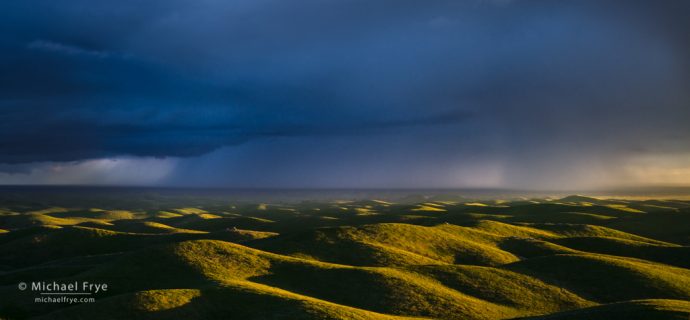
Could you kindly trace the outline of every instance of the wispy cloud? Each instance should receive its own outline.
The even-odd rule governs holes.
[[[66,44],[52,41],[39,39],[30,42],[26,45],[29,49],[46,51],[69,55],[80,55],[93,57],[98,58],[106,58],[111,57],[113,53],[106,51],[97,50],[93,50],[73,45]]]
[[[92,184],[115,185],[152,185],[164,180],[174,170],[177,160],[172,158],[144,158],[118,157],[107,159],[97,159],[67,162],[45,162],[22,165],[5,165],[0,172],[0,181],[5,184]],[[13,171],[12,167],[22,167]],[[27,166],[31,167],[27,170]]]

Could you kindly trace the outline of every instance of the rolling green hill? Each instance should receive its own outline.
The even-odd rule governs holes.
[[[577,320],[581,319],[602,320],[646,320],[650,319],[665,320],[686,320],[690,315],[690,302],[677,300],[650,299],[652,300],[638,300],[615,303],[587,308],[544,316],[525,318],[520,319],[545,320]]]
[[[494,319],[687,319],[690,315],[690,251],[688,246],[690,207],[689,201],[599,199],[577,196],[556,199],[480,200],[423,198],[420,202],[384,200],[333,201],[292,203],[208,202],[192,197],[166,202],[138,201],[135,197],[119,207],[117,200],[79,201],[58,205],[14,202],[0,207],[0,319]],[[109,290],[92,295],[96,301],[72,304],[35,302],[38,292],[17,289],[18,283],[31,281],[108,283]]]

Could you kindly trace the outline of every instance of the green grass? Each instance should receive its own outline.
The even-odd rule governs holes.
[[[451,266],[424,266],[412,267],[411,270],[433,278],[453,289],[478,298],[498,304],[509,306],[527,313],[545,313],[554,312],[566,309],[573,309],[593,305],[594,303],[586,300],[567,290],[548,284],[533,277],[503,269],[491,267],[456,265]]]
[[[448,288],[429,278],[417,274],[389,268],[374,268],[356,267],[317,262],[273,254],[229,243],[213,241],[182,242],[173,249],[185,262],[209,279],[223,283],[229,280],[241,279],[274,287],[327,301],[388,314],[426,316],[449,318],[489,318],[494,318],[502,314],[510,315],[515,311],[461,293]],[[480,312],[486,314],[486,317],[479,317]]]
[[[377,224],[358,227],[344,227],[320,229],[268,239],[264,242],[256,243],[257,248],[284,254],[315,258],[319,260],[345,264],[380,266],[408,264],[451,264],[455,263],[485,265],[500,265],[518,260],[513,254],[500,249],[495,245],[501,237],[470,228],[448,225],[441,225],[430,227],[402,224]]]
[[[568,254],[534,258],[522,261],[506,266],[510,270],[526,274],[573,292],[584,298],[601,303],[638,299],[647,299],[656,298],[690,300],[690,270],[636,259],[592,254]]]
[[[614,238],[661,245],[670,245],[670,243],[649,238],[621,231],[606,227],[592,225],[582,224],[545,223],[541,223],[537,224],[530,224],[532,227],[551,232],[562,237],[605,237]]]
[[[670,244],[662,245],[652,244],[645,242],[606,237],[573,237],[553,240],[554,242],[566,247],[582,251],[598,253],[621,256],[637,258],[686,268],[690,268],[690,247]]]
[[[159,247],[134,253],[112,263],[70,279],[86,279],[123,284],[108,293],[116,296],[122,293],[157,289],[194,288],[218,288],[239,286],[256,289],[270,295],[291,295],[385,314],[457,319],[490,319],[521,314],[512,308],[488,302],[446,287],[434,279],[414,272],[388,268],[355,267],[317,262],[278,255],[222,241],[197,240]]]
[[[87,304],[51,313],[36,319],[89,319],[95,314],[100,315],[98,319],[168,319],[172,320],[183,319],[282,319],[286,320],[301,319],[315,319],[338,320],[344,319],[361,320],[412,320],[408,317],[397,317],[335,304],[279,290],[237,283],[206,289],[175,289],[143,291],[109,298],[93,304]]]
[[[647,320],[651,319],[662,320],[685,320],[690,318],[690,301],[673,300],[653,299],[651,300],[641,300],[629,301],[598,306],[567,312],[563,312],[545,316],[529,318],[524,319],[541,320],[578,320],[582,319],[599,320]]]
[[[213,201],[187,196],[162,201],[155,197],[99,200],[77,199],[54,205],[50,201],[0,204],[0,319],[459,319],[508,319],[531,316],[535,319],[687,319],[690,312],[690,201],[601,199],[573,196],[559,199],[477,200],[446,196],[413,196],[395,201],[371,200],[277,203]],[[16,290],[18,281],[106,282],[111,289],[96,296],[96,303],[71,305],[33,303],[34,293]]]

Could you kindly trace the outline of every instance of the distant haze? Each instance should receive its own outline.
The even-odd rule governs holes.
[[[165,186],[269,188],[493,188],[529,190],[597,190],[690,185],[690,1],[599,0],[333,1],[299,0],[289,2],[274,0],[187,1],[175,0],[93,2],[84,0],[50,1],[8,0],[0,3],[0,104],[0,184]]]

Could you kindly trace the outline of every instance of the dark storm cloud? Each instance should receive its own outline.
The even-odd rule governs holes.
[[[76,160],[125,156],[188,157],[204,155],[221,147],[268,139],[276,152],[286,152],[281,138],[353,137],[342,159],[356,158],[380,147],[367,145],[374,142],[389,146],[386,152],[407,171],[440,163],[501,162],[507,183],[539,184],[572,167],[583,167],[597,160],[609,166],[630,155],[689,153],[690,42],[688,38],[690,6],[687,1],[479,1],[272,1],[117,1],[22,1],[0,3],[0,58],[0,162],[11,163]],[[412,142],[427,145],[431,158],[400,157]],[[311,150],[331,150],[327,141],[320,141]],[[256,157],[281,157],[263,150]],[[315,156],[310,161],[333,161]]]
[[[187,156],[203,154],[223,145],[231,145],[266,136],[314,134],[351,134],[400,127],[452,123],[465,117],[466,112],[450,108],[420,113],[395,109],[402,101],[378,111],[365,111],[377,103],[392,103],[370,99],[354,92],[356,101],[343,101],[341,84],[328,72],[315,72],[289,61],[280,67],[269,65],[281,55],[274,46],[294,46],[282,49],[287,56],[314,45],[316,50],[331,50],[330,46],[318,44],[330,36],[313,31],[313,26],[295,24],[294,30],[283,30],[295,39],[286,39],[279,32],[295,10],[278,3],[259,5],[239,2],[223,5],[202,2],[199,6],[184,2],[149,3],[143,7],[124,4],[118,6],[75,1],[65,4],[30,2],[6,2],[4,28],[14,32],[1,43],[4,49],[0,85],[1,108],[5,122],[0,140],[1,162],[61,161],[122,155],[163,156]],[[339,62],[324,62],[325,68],[346,68],[348,64]],[[235,22],[234,17],[249,18],[258,14],[258,21]],[[305,8],[317,3],[301,3]],[[348,110],[351,102],[357,110]]]

